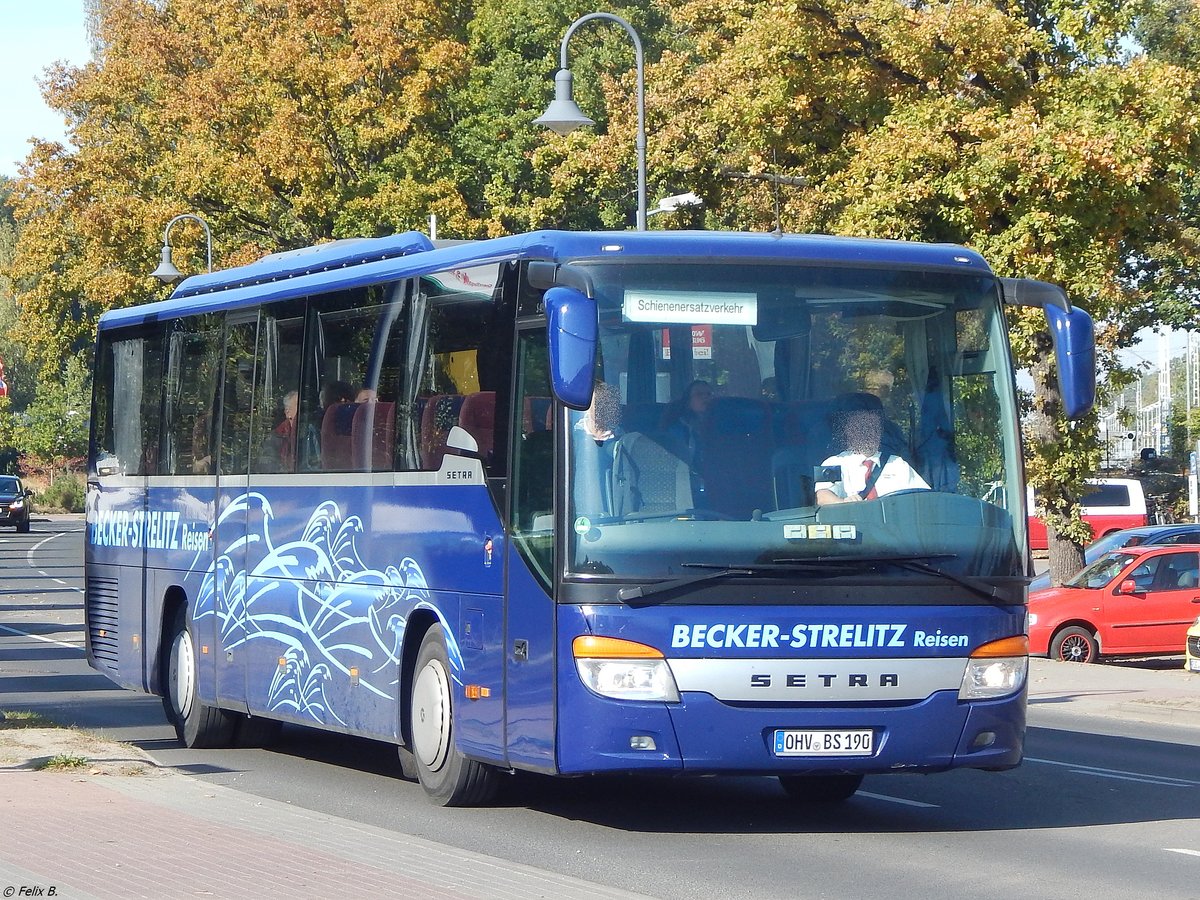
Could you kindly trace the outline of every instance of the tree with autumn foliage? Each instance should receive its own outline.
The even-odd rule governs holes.
[[[448,135],[449,94],[466,76],[463,8],[430,0],[260,0],[252,4],[199,4],[166,0],[107,0],[98,7],[98,55],[88,65],[51,70],[44,89],[48,104],[68,116],[71,147],[47,141],[36,144],[13,194],[21,232],[11,275],[23,309],[20,338],[50,367],[90,344],[96,318],[106,309],[162,297],[162,287],[147,275],[157,263],[163,227],[176,213],[197,212],[211,225],[217,265],[230,266],[276,251],[348,236],[375,235],[424,226],[432,212],[470,236],[481,227],[467,214]],[[204,261],[201,229],[183,222],[171,234],[180,269],[196,272]]]

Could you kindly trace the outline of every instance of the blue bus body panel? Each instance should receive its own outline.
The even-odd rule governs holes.
[[[161,615],[164,585],[179,585],[187,599],[201,654],[199,694],[204,701],[301,723],[390,740],[397,740],[399,661],[409,619],[421,611],[443,623],[458,692],[468,680],[489,688],[489,697],[456,703],[459,746],[476,756],[503,760],[503,593],[505,537],[487,489],[481,485],[378,486],[266,486],[234,491],[213,526],[214,489],[150,487],[148,514],[140,514],[116,496],[103,498],[89,528],[89,552],[100,565],[138,569],[145,549],[148,570],[147,632]]]
[[[508,550],[508,590],[506,612],[508,635],[505,645],[506,671],[507,757],[511,766],[550,773],[556,772],[556,735],[557,657],[555,636],[558,632],[558,616],[562,610],[570,615],[571,607],[560,607],[537,581],[515,546],[510,543]],[[513,651],[514,641],[527,642],[527,658],[519,659]]]
[[[331,254],[328,259],[313,255],[322,265],[281,265],[268,259],[246,266],[190,278],[181,284],[170,299],[158,303],[106,312],[100,319],[100,329],[136,325],[149,320],[225,310],[459,268],[520,259],[562,261],[586,259],[619,260],[632,257],[676,258],[706,260],[775,260],[788,263],[849,264],[961,271],[990,276],[991,271],[978,253],[956,245],[934,245],[818,235],[781,235],[722,232],[540,232],[421,251],[419,235],[380,239],[388,244],[377,255],[354,247],[372,242],[355,242],[343,251],[333,244],[313,249]]]
[[[959,702],[956,687],[913,700],[886,701],[871,693],[878,685],[863,684],[871,699],[821,702],[819,693],[823,680],[847,677],[826,675],[838,660],[895,660],[901,681],[908,661],[944,658],[962,659],[983,643],[1023,633],[1023,613],[982,606],[694,607],[676,606],[639,609],[604,606],[560,611],[559,768],[567,774],[636,769],[696,774],[727,772],[782,774],[799,771],[844,770],[879,772],[898,770],[933,771],[954,767],[1003,768],[1018,764],[1022,751],[1025,721],[1025,691],[994,701]],[[662,650],[668,660],[794,660],[794,668],[819,695],[794,702],[722,701],[702,691],[681,691],[681,703],[633,703],[600,697],[586,689],[575,670],[570,643],[578,634],[596,634],[644,643]],[[776,729],[868,728],[876,732],[875,751],[870,757],[776,757],[771,744]],[[652,736],[656,750],[631,750],[631,737]],[[713,647],[707,641],[710,633],[719,636]]]

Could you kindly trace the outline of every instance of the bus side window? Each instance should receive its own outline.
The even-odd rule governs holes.
[[[496,296],[500,289],[498,265],[472,269],[464,279],[453,277],[463,273],[425,276],[419,282],[419,292],[414,304],[414,332],[424,336],[424,346],[412,357],[415,390],[409,418],[422,469],[438,470],[447,451],[446,442],[451,427],[461,426],[475,437],[485,467],[492,476],[497,459],[493,451],[496,438],[497,390],[507,383],[511,347],[496,330]]]
[[[544,584],[551,584],[553,553],[554,457],[553,408],[549,398],[551,390],[548,379],[546,332],[544,326],[524,330],[519,334],[516,409],[521,411],[515,417],[520,427],[519,437],[512,445],[512,530],[518,550],[529,562]]]
[[[292,409],[289,426],[289,404],[298,403],[304,335],[305,300],[290,300],[264,306],[260,320],[251,447],[251,472],[292,472],[297,461],[304,468],[308,456],[315,452],[317,446],[311,426]]]
[[[214,471],[213,414],[216,403],[222,346],[222,327],[218,315],[211,314],[170,323],[167,341],[166,375],[164,382],[163,427],[163,452],[159,458],[159,474],[209,474]]]
[[[156,473],[158,461],[162,372],[162,337],[160,329],[141,327],[135,332],[118,336],[102,335],[98,353],[93,428],[93,459],[101,462],[106,474],[122,473],[127,475]]]
[[[301,389],[297,452],[301,471],[391,471],[396,455],[396,417],[402,382],[405,339],[405,282],[375,285],[313,298],[303,357],[308,362]]]

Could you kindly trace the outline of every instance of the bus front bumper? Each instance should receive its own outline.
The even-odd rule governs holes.
[[[960,767],[987,769],[1008,769],[1020,763],[1025,729],[1025,693],[990,701],[961,702],[954,691],[938,691],[921,702],[890,706],[843,705],[839,706],[730,704],[703,693],[684,693],[679,703],[634,703],[604,699],[585,691],[560,706],[558,742],[560,773],[653,772],[684,774],[755,774],[778,775],[802,772],[934,772]],[[809,736],[859,734],[870,731],[870,752],[781,755],[776,754],[777,732],[801,732]]]

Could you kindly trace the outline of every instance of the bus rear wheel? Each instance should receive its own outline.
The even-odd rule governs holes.
[[[855,794],[861,785],[864,775],[855,773],[840,773],[827,775],[792,775],[778,776],[780,784],[792,799],[807,802],[821,802],[825,803],[840,802],[848,799]]]
[[[453,683],[447,649],[440,625],[436,624],[427,631],[420,648],[414,673],[410,710],[412,749],[418,780],[431,800],[441,806],[470,806],[484,804],[493,797],[498,786],[498,773],[494,768],[466,758],[455,747],[453,725]]]
[[[167,652],[163,703],[168,719],[175,727],[179,740],[188,748],[206,748],[229,747],[232,741],[236,724],[235,716],[221,709],[205,704],[199,699],[197,690],[198,666],[194,642],[187,624],[185,609],[181,608],[173,620]]]

